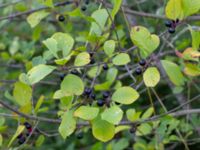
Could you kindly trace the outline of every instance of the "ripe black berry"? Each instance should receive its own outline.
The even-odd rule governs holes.
[[[24,135],[22,133],[18,135],[17,138],[19,139]]]
[[[86,11],[87,7],[86,6],[82,6],[81,9],[82,11]]]
[[[116,102],[115,103],[116,105],[120,105],[120,103]]]
[[[103,93],[103,98],[105,98],[105,99],[109,97],[110,93],[111,92],[106,91],[104,92]]]
[[[141,68],[137,68],[135,71],[136,75],[141,75],[142,71],[142,69]]]
[[[33,127],[27,122],[25,122],[24,125],[26,128],[27,129],[31,129]]]
[[[83,137],[83,132],[81,132],[77,134],[77,138],[80,139],[84,138]]]
[[[145,66],[146,62],[144,59],[141,59],[139,62],[139,63],[141,66]]]
[[[90,1],[89,0],[85,0],[85,4],[88,5]]]
[[[90,57],[93,57],[94,53],[92,52],[89,53]]]
[[[96,61],[92,58],[90,61],[90,64],[94,64],[95,62]]]
[[[91,97],[94,101],[96,97],[96,95],[95,94],[90,94],[90,99]]]
[[[108,68],[109,68],[107,64],[104,64],[103,67],[104,70],[108,70]]]
[[[175,28],[170,28],[169,27],[168,32],[172,34],[175,33]]]
[[[65,17],[63,15],[59,15],[58,20],[61,22],[65,21]]]
[[[18,140],[18,142],[20,145],[24,143],[26,140],[27,139],[23,136],[21,136]]]
[[[171,27],[172,26],[172,22],[168,20],[168,21],[165,22],[165,26],[167,27]]]
[[[97,103],[98,106],[101,107],[106,103],[102,100],[98,100]]]
[[[69,73],[76,75],[80,74],[79,73],[76,69],[73,70]]]
[[[135,133],[136,132],[136,128],[134,126],[130,128],[129,132],[131,133]]]
[[[60,80],[63,81],[63,80],[66,75],[67,74],[61,74],[60,76]]]
[[[84,94],[89,96],[92,92],[92,89],[90,88],[86,88],[85,87]]]

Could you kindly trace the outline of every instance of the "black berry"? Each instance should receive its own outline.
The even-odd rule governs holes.
[[[92,58],[90,61],[90,64],[94,64],[95,62],[96,61]]]
[[[85,0],[85,4],[88,5],[90,1],[89,0]]]
[[[61,22],[65,21],[65,17],[63,15],[59,15],[58,18],[59,21]]]
[[[60,76],[60,80],[63,81],[63,80],[66,75],[67,74],[61,74]]]
[[[96,97],[96,95],[92,93],[91,95],[90,93],[90,99],[91,97],[94,101]]]
[[[92,89],[90,88],[86,88],[85,87],[84,94],[89,96],[92,92]]]
[[[94,53],[92,52],[89,53],[90,57],[93,57]]]
[[[103,67],[104,70],[108,70],[109,68],[107,64],[104,64]]]
[[[116,105],[120,105],[120,103],[116,102],[115,103]]]
[[[145,66],[146,62],[144,59],[141,59],[139,62],[139,63],[141,66]]]
[[[27,122],[25,122],[24,125],[26,128],[27,129],[31,129],[33,127]]]
[[[102,100],[98,100],[97,103],[98,106],[101,107],[106,103]]]
[[[83,137],[83,132],[81,132],[77,134],[77,138],[80,139],[84,138]]]
[[[82,6],[81,9],[82,11],[86,11],[87,7],[86,6]]]
[[[135,133],[136,132],[136,128],[134,126],[130,128],[129,132],[131,133]]]
[[[103,93],[103,98],[105,98],[105,99],[109,97],[110,93],[111,92],[106,91],[104,92]]]
[[[168,32],[171,34],[175,33],[175,28],[170,28],[169,27]]]
[[[165,22],[165,26],[167,27],[171,27],[172,26],[172,22],[168,20],[168,21]]]
[[[22,144],[26,141],[26,138],[23,136],[18,139],[18,143],[21,145]]]
[[[18,135],[17,138],[19,139],[24,135],[22,133]]]
[[[76,75],[80,74],[79,73],[76,69],[74,70],[73,70],[69,73]]]
[[[135,72],[137,75],[141,75],[142,73],[142,69],[141,68],[137,68],[135,71]]]

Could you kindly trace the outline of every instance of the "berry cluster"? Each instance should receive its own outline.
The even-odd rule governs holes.
[[[175,19],[177,20],[169,20],[165,22],[165,26],[168,27],[168,32],[172,34],[175,33],[176,26],[178,25],[179,21],[179,19]]]
[[[147,62],[143,59],[142,58],[139,62],[139,64],[141,67],[136,68],[135,73],[137,75],[141,75],[143,71],[142,67],[145,67],[146,63]]]
[[[25,135],[22,133],[17,136],[18,142],[20,145],[24,143],[26,141],[26,136],[27,136],[28,137],[32,132],[32,128],[31,124],[30,124],[27,122],[25,122],[24,125],[26,127],[27,131],[26,135],[25,137]]]

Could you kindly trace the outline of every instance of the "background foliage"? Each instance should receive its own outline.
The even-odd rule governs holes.
[[[200,0],[70,0],[0,0],[0,83],[0,143],[1,149],[18,150],[16,149],[52,150],[56,149],[65,150],[89,149],[94,150],[117,150],[132,149],[136,150],[191,149],[199,149],[200,121],[199,115],[200,111],[200,89],[199,85],[200,67],[199,59],[200,55]]]

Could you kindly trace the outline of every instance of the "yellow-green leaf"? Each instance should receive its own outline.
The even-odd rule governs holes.
[[[78,117],[85,120],[92,120],[97,117],[97,116],[99,112],[99,108],[95,107],[86,106],[82,106],[80,107],[74,112],[74,116],[77,117]]]
[[[155,67],[150,67],[144,72],[143,77],[144,82],[147,87],[155,87],[158,83],[160,80],[160,74],[157,68]]]
[[[121,54],[118,54],[114,57],[112,61],[114,65],[120,66],[121,65],[125,65],[129,63],[130,61],[130,56],[128,54],[124,53],[119,53]]]
[[[116,90],[113,94],[111,99],[116,102],[123,104],[127,104],[125,105],[131,104],[136,101],[139,97],[139,93],[134,89],[130,87],[126,86],[122,87],[121,87]]]
[[[85,52],[81,52],[83,53],[79,53],[76,57],[74,64],[76,66],[83,66],[89,64],[90,60],[90,56],[89,53]]]

